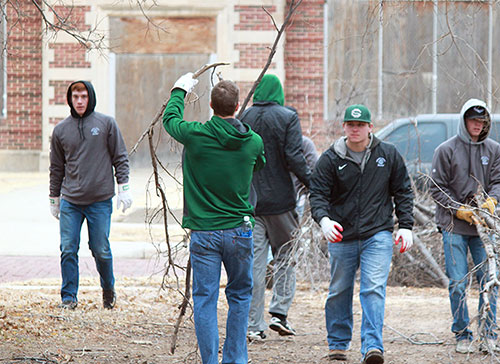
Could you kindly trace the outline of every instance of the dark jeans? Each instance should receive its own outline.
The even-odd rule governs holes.
[[[112,209],[112,199],[98,202],[88,205],[77,205],[61,199],[60,207],[61,265],[62,282],[61,293],[61,297],[63,301],[68,300],[77,301],[77,296],[79,281],[78,254],[80,243],[80,236],[82,224],[86,218],[89,237],[89,247],[95,260],[97,270],[100,276],[101,287],[108,290],[114,288],[113,262],[109,241],[110,226]]]

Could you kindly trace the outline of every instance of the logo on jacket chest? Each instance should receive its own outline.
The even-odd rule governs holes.
[[[489,157],[487,156],[481,156],[481,161],[482,165],[488,165],[489,161]]]
[[[91,135],[96,136],[100,134],[100,129],[97,127],[93,127],[91,130]]]
[[[386,159],[382,157],[378,157],[376,160],[376,163],[377,167],[384,167],[386,163]]]

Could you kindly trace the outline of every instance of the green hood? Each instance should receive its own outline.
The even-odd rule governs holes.
[[[284,106],[284,93],[282,85],[278,77],[274,75],[264,75],[262,79],[257,87],[253,98],[253,102],[263,102],[261,101],[275,102],[280,105]]]
[[[247,141],[252,138],[252,133],[249,126],[244,124],[246,129],[245,133],[240,132],[233,126],[227,121],[219,117],[214,115],[211,120],[206,123],[207,127],[211,130],[220,144],[227,148],[231,150],[235,150],[240,149],[241,145]]]

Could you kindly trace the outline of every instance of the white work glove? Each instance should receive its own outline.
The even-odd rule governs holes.
[[[49,195],[49,201],[51,214],[57,219],[59,220],[60,206],[60,197],[50,197]]]
[[[341,241],[343,237],[340,232],[342,232],[343,228],[338,222],[334,221],[329,218],[325,216],[321,219],[320,224],[324,237],[326,238],[328,242],[333,243],[339,242]]]
[[[410,249],[413,244],[413,237],[412,230],[402,228],[397,231],[394,244],[397,245],[401,240],[400,253],[404,253],[406,251]]]
[[[121,203],[123,205],[123,209],[122,212],[125,212],[125,210],[131,207],[132,203],[132,197],[130,191],[130,187],[128,183],[124,183],[126,184],[119,184],[118,186],[117,207],[119,211]]]
[[[193,77],[193,73],[189,72],[180,77],[175,83],[172,89],[178,88],[182,89],[188,93],[190,93],[198,82],[198,79],[194,79]]]

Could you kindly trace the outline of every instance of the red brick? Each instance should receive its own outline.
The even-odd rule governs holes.
[[[262,6],[244,6],[236,5],[234,9],[239,15],[239,23],[234,25],[235,30],[241,30],[239,31],[248,30],[256,31],[275,30],[271,17],[263,10]],[[274,17],[276,16],[276,6],[269,6],[264,8]]]
[[[0,121],[0,149],[25,150],[41,150],[42,146],[42,108],[42,42],[41,35],[42,23],[41,18],[31,1],[23,0],[16,2],[16,10],[8,3],[6,8],[9,21],[17,26],[11,27],[7,47],[8,60],[7,65],[7,117]]]

